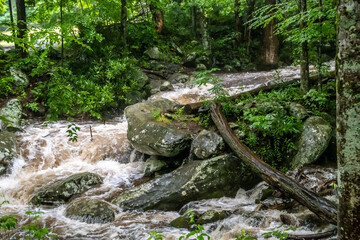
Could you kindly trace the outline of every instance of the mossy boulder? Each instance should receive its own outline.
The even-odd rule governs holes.
[[[65,213],[66,217],[83,222],[91,224],[98,223],[106,223],[113,222],[115,218],[115,212],[112,206],[108,203],[104,201],[97,199],[83,198],[79,198],[71,202],[67,207]]]
[[[14,67],[11,67],[10,69],[10,73],[13,78],[14,78],[14,82],[15,86],[19,87],[24,89],[28,87],[30,83],[28,78],[26,74],[20,70]]]
[[[16,137],[14,133],[6,131],[1,131],[0,134],[0,176],[10,171],[17,149]]]
[[[308,117],[308,113],[305,107],[298,103],[293,102],[289,104],[289,111],[290,115],[298,119],[302,120]]]
[[[54,206],[67,203],[71,199],[77,196],[95,186],[102,183],[102,179],[99,175],[92,173],[86,172],[84,173],[76,174],[66,178],[58,180],[48,185],[42,187],[37,191],[35,193],[33,197],[31,198],[30,203],[34,205],[54,205]]]
[[[143,153],[150,155],[155,155],[167,157],[173,157],[190,148],[192,138],[190,133],[186,131],[178,129],[164,122],[155,119],[154,114],[157,113],[174,112],[180,106],[178,103],[165,99],[157,99],[135,104],[130,106],[125,109],[125,113],[128,123],[128,130],[127,135],[128,139],[135,149]]]
[[[191,223],[191,218],[189,213],[188,212],[170,222],[170,226],[177,228],[188,228],[190,231],[194,224],[198,224],[203,225],[209,223],[215,222],[226,218],[230,216],[230,212],[225,210],[221,211],[211,210],[206,210],[208,211],[202,213],[196,212],[192,212],[191,214],[193,215],[194,221],[196,223]]]
[[[332,134],[333,129],[329,123],[322,118],[317,116],[312,116],[305,121],[298,145],[298,151],[297,153],[291,162],[290,165],[292,169],[298,168],[315,162],[327,148],[329,144]]]
[[[4,107],[0,109],[0,116],[5,119],[1,120],[0,118],[0,132],[1,130],[16,131],[21,130],[21,118],[23,113],[22,111],[22,107],[21,102],[17,99],[10,99],[12,100],[8,101]]]
[[[194,152],[195,155],[200,159],[207,159],[218,154],[223,150],[224,150],[225,146],[224,142],[221,136],[214,132],[206,130],[202,130],[194,140],[192,143],[192,148]]]
[[[230,214],[230,212],[228,211],[222,211],[208,210],[200,216],[196,222],[197,224],[201,224],[201,225],[214,222],[227,218]]]
[[[240,187],[248,189],[252,187],[258,180],[242,163],[238,158],[232,155],[225,155],[206,160],[189,162],[170,173],[162,175],[153,180],[126,191],[113,198],[112,203],[126,210],[138,209],[145,210],[153,209],[164,210],[178,210],[185,204],[191,201],[213,198],[217,198],[225,196],[233,197]]]

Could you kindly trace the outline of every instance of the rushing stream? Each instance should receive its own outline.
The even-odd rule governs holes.
[[[49,182],[81,172],[90,172],[98,174],[103,178],[103,184],[84,193],[88,197],[109,200],[117,193],[139,184],[143,176],[144,168],[144,161],[131,147],[126,137],[127,121],[121,117],[105,124],[93,122],[77,123],[80,128],[78,142],[70,142],[66,136],[68,122],[61,122],[46,124],[37,123],[26,126],[23,132],[18,133],[19,156],[15,160],[11,174],[0,177],[0,202],[6,200],[11,203],[2,205],[0,216],[11,214],[19,216],[19,224],[23,226],[29,223],[29,217],[24,213],[29,209],[28,202],[35,190]],[[255,201],[266,186],[263,182],[250,191],[239,189],[236,198],[226,198],[214,199],[192,202],[187,205],[200,213],[210,209],[225,210],[232,212],[231,216],[218,222],[204,225],[205,231],[215,240],[235,239],[234,235],[240,235],[243,229],[262,240],[262,233],[275,230],[284,223],[282,215],[291,220],[298,228],[292,234],[304,234],[330,230],[334,227],[317,220],[307,209],[298,206],[291,211],[269,210],[254,211],[260,206]],[[123,212],[119,208],[114,222],[105,224],[88,224],[65,217],[65,205],[53,208],[40,208],[43,213],[38,220],[43,226],[48,228],[61,239],[125,239],[134,240],[147,239],[149,231],[154,230],[163,234],[165,239],[178,239],[186,229],[178,229],[169,227],[169,222],[178,217],[178,212],[151,211],[141,212]],[[253,73],[225,74],[219,75],[225,82],[233,93],[257,87],[270,81],[275,71]],[[208,86],[201,89],[178,84],[173,92],[162,93],[155,97],[164,97],[186,103],[197,101],[200,96],[207,96]],[[335,178],[335,170],[330,168],[307,171],[306,176],[306,182],[308,188],[313,188],[324,182]],[[285,79],[290,79],[298,76],[298,69],[289,67],[283,70],[280,74]],[[25,238],[17,231],[1,235],[0,239]],[[90,135],[90,126],[92,126],[93,140]],[[283,231],[288,225],[279,228]]]

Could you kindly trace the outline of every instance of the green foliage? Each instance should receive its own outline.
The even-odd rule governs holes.
[[[195,77],[194,82],[199,86],[210,84],[214,86],[208,90],[214,95],[214,101],[221,101],[219,102],[227,101],[227,99],[229,95],[227,91],[225,90],[225,86],[220,78],[211,75],[212,72],[219,70],[218,68],[213,68],[211,69],[196,73]]]
[[[17,224],[18,220],[15,215],[6,215],[0,218],[0,232],[2,229],[7,230],[15,229]],[[0,209],[2,206],[2,205],[7,204],[10,202],[8,201],[3,201],[0,205]]]
[[[256,238],[252,236],[248,236],[246,231],[242,230],[241,233],[241,235],[240,236],[236,236],[236,240],[256,240]]]
[[[146,239],[149,240],[153,240],[151,239],[156,240],[163,240],[163,236],[155,231],[151,231],[150,234],[149,238]]]
[[[275,230],[271,232],[263,233],[262,235],[267,238],[272,236],[276,237],[276,238],[281,240],[285,240],[287,239],[289,234],[286,232],[291,230],[292,231],[296,230],[296,227],[289,227],[291,228],[287,228],[285,231]],[[277,227],[279,228],[282,226]]]
[[[68,133],[67,137],[69,137],[69,141],[73,142],[77,142],[77,138],[78,136],[77,132],[80,131],[80,127],[79,127],[74,123],[70,123],[72,124],[69,124],[67,128],[69,129],[66,132]]]

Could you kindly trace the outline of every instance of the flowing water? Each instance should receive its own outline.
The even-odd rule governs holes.
[[[11,174],[0,177],[0,202],[7,200],[10,204],[4,204],[1,208],[0,216],[12,214],[19,216],[19,223],[22,227],[30,222],[29,217],[25,214],[29,209],[28,202],[34,192],[45,184],[80,172],[92,172],[100,175],[103,179],[103,184],[84,193],[88,197],[109,200],[118,193],[139,184],[143,176],[144,168],[144,163],[131,147],[126,137],[127,121],[121,116],[105,124],[96,122],[76,123],[80,128],[78,142],[70,142],[66,136],[68,122],[60,122],[49,124],[34,123],[26,126],[23,132],[17,134],[19,153],[14,163]],[[281,216],[287,214],[287,218],[296,219],[292,222],[299,227],[294,233],[302,234],[328,230],[333,227],[318,220],[307,210],[298,206],[291,211],[269,210],[256,211],[259,205],[255,204],[266,184],[260,183],[257,187],[249,191],[239,190],[235,198],[221,198],[192,202],[187,205],[200,213],[210,209],[225,210],[232,212],[230,217],[218,222],[204,225],[205,231],[215,240],[235,239],[234,235],[240,235],[243,229],[261,239],[261,233],[272,231],[284,224]],[[134,240],[147,239],[151,229],[163,234],[164,239],[178,239],[186,229],[169,228],[169,222],[178,217],[178,212],[151,211],[143,212],[123,212],[119,208],[114,222],[105,224],[89,224],[65,218],[65,205],[53,208],[41,208],[42,213],[37,221],[41,226],[49,228],[51,232],[58,235],[58,239],[125,239]],[[264,84],[268,84],[275,72],[271,72],[228,74],[219,75],[233,92],[237,92],[251,89]],[[197,101],[200,96],[209,96],[207,91],[209,86],[202,89],[182,85],[178,85],[173,92],[163,93],[158,96],[165,97],[185,103]],[[313,190],[322,183],[335,178],[335,172],[333,168],[310,170],[303,174],[307,179],[302,178],[307,187]],[[17,238],[24,239],[24,233],[11,232],[0,232],[0,239],[6,239]],[[298,73],[298,68],[287,68],[282,71],[283,77],[288,79],[296,77]],[[284,200],[280,198],[272,200],[269,204],[275,204]],[[90,135],[90,125],[92,127],[93,139]],[[290,226],[284,226],[279,229],[283,230]]]

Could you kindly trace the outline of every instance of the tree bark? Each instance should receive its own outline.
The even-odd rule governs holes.
[[[10,0],[8,0],[9,9],[10,13],[10,21],[12,32],[14,39],[16,36],[16,34],[13,15],[12,1]]]
[[[121,37],[122,43],[125,49],[127,48],[127,0],[121,0]]]
[[[16,0],[17,18],[17,22],[18,32],[17,36],[23,40],[24,44],[24,46],[23,47],[19,49],[22,57],[25,57],[26,55],[26,50],[23,48],[26,48],[26,34],[27,30],[26,19],[26,13],[25,0]]]
[[[197,8],[196,6],[192,6],[191,9],[191,14],[192,26],[192,30],[193,36],[195,36],[196,38],[197,34]]]
[[[235,39],[238,46],[241,42],[242,38],[242,20],[240,16],[240,1],[238,0],[234,0],[234,6],[235,24]]]
[[[250,50],[252,39],[252,33],[251,28],[248,28],[247,39],[247,48],[246,50],[248,56],[250,54]],[[248,17],[249,15],[248,20],[249,22],[252,19],[254,10],[255,8],[255,0],[250,0],[249,6]]]
[[[360,135],[360,0],[340,0],[337,11],[338,15],[338,36],[337,44],[338,48],[337,61],[337,128],[338,172],[339,196],[338,237],[339,240],[359,239],[360,233]]]
[[[263,44],[263,62],[261,63],[263,68],[266,69],[270,69],[278,67],[279,58],[278,54],[279,46],[279,42],[277,37],[275,34],[275,19],[272,19],[269,24],[265,27],[264,31]],[[276,0],[266,0],[265,3],[267,5],[272,5],[276,4]]]
[[[301,43],[301,54],[300,58],[301,64],[300,63],[301,69],[301,88],[305,93],[309,91],[309,69],[308,48],[308,43],[306,40]],[[304,29],[306,25],[305,19],[305,14],[307,10],[307,4],[306,0],[299,0],[300,21],[300,30],[302,33],[302,38],[305,38],[303,29]]]
[[[268,165],[252,152],[249,148],[239,141],[231,129],[220,109],[220,104],[214,103],[211,107],[211,116],[221,135],[225,141],[239,158],[256,174],[269,184],[287,194],[294,199],[308,208],[322,219],[335,225],[337,216],[336,205],[332,202],[318,195],[311,191],[306,189],[295,181],[284,174]]]
[[[206,15],[203,8],[201,7],[198,8],[199,15],[200,27],[202,42],[203,49],[209,53],[210,55],[211,53],[211,47],[210,38],[207,25],[207,20]]]
[[[156,24],[155,29],[158,34],[162,34],[165,26],[164,25],[164,18],[163,13],[160,9],[155,6],[153,2],[151,2],[149,6],[150,10],[152,14],[152,18],[155,23]]]

